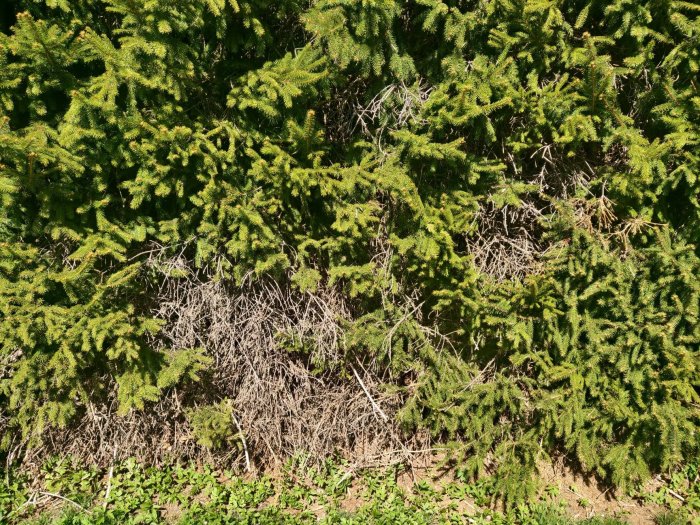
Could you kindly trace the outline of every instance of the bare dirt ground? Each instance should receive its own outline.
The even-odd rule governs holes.
[[[662,511],[660,507],[638,501],[615,494],[608,488],[600,487],[594,479],[584,477],[561,465],[550,464],[540,466],[540,476],[545,484],[557,487],[559,494],[559,498],[566,502],[569,513],[575,518],[586,518],[596,516],[613,516],[622,518],[632,525],[653,525],[655,515]]]
[[[557,495],[554,500],[564,502],[567,513],[572,517],[581,519],[595,517],[616,517],[624,520],[631,525],[653,525],[655,516],[664,510],[659,506],[647,503],[623,496],[606,487],[601,487],[594,478],[582,476],[562,464],[543,464],[538,468],[543,487],[554,487]],[[420,482],[428,482],[436,488],[444,487],[448,483],[455,481],[454,471],[437,469],[435,461],[419,465],[400,475],[397,481],[404,490],[410,491],[414,485]],[[456,502],[458,510],[467,515],[478,511],[479,507],[471,500]]]

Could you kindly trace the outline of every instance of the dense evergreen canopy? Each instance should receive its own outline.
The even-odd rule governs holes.
[[[185,260],[188,273],[241,290],[269,281],[304,297],[332,290],[347,304],[339,357],[323,360],[308,341],[280,340],[307,368],[345,380],[360,363],[382,380],[377,388],[400,393],[401,407],[395,417],[406,435],[423,426],[454,449],[459,464],[477,475],[487,462],[504,470],[504,494],[515,498],[542,456],[562,453],[585,470],[622,485],[677,466],[688,456],[700,453],[700,137],[700,4],[693,1],[655,0],[15,0],[4,3],[0,32],[0,427],[6,449],[26,439],[36,447],[51,428],[70,427],[91,406],[117,396],[120,414],[147,409],[173,388],[196,388],[216,365],[211,347],[166,345],[159,334],[168,320],[155,315],[163,267],[153,263],[153,254]],[[190,419],[205,445],[219,443],[221,403]],[[176,282],[187,272],[170,265],[167,278]]]

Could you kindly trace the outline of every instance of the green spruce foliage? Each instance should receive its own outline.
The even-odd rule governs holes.
[[[657,472],[671,471],[700,449],[700,5],[680,0],[312,0],[14,0],[3,6],[0,16],[0,424],[4,448],[20,440],[37,446],[50,428],[69,427],[89,406],[114,396],[122,414],[146,409],[176,386],[195,383],[215,364],[204,347],[171,348],[158,337],[164,320],[152,316],[158,272],[148,261],[155,249],[192,260],[196,271],[234,286],[269,278],[307,294],[331,288],[348,300],[351,320],[344,320],[343,362],[330,365],[340,377],[351,377],[358,362],[374,366],[404,401],[399,417],[406,432],[425,427],[455,450],[453,457],[470,476],[502,468],[502,494],[514,500],[527,491],[539,458],[558,454],[617,486],[631,486]],[[231,429],[216,406],[190,412],[207,442],[220,447]],[[309,368],[324,366],[309,356]]]

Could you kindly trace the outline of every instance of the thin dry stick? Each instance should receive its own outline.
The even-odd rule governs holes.
[[[76,502],[62,495],[50,492],[43,491],[39,491],[38,493],[44,496],[53,497],[67,502],[70,503],[78,508],[85,513],[86,509]]]
[[[107,508],[108,503],[111,490],[112,479],[114,470],[114,465],[116,458],[117,446],[115,442],[113,451],[113,455],[111,464],[109,469],[106,489],[103,504],[103,508]]]
[[[672,490],[669,488],[667,488],[667,490],[671,495],[679,500],[679,501],[684,502],[685,502],[685,498],[676,492]]]
[[[28,499],[23,503],[8,514],[8,517],[15,515],[19,515],[20,511],[26,507],[32,505],[36,505],[37,493],[32,493]]]
[[[419,309],[423,306],[424,302],[420,302],[413,307],[410,311],[406,312],[398,322],[390,329],[385,338],[383,343],[388,352],[391,359],[391,346],[392,338],[394,334],[398,329],[402,323],[403,323]]]
[[[374,400],[354,367],[352,367],[353,372],[362,389],[366,395],[374,409],[376,413],[380,415],[385,422],[389,421],[388,417]]]
[[[238,432],[241,437],[241,439],[244,451],[246,467],[246,471],[249,472],[251,471],[251,463],[246,440],[239,422],[234,413],[231,412],[232,419],[237,428]]]

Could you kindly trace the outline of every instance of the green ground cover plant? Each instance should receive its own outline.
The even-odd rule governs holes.
[[[132,460],[116,465],[109,478],[104,471],[82,469],[68,461],[53,459],[42,468],[41,483],[22,478],[0,484],[0,519],[9,525],[30,525],[192,524],[279,524],[301,525],[314,523],[371,524],[450,524],[461,523],[507,525],[627,525],[625,516],[609,517],[571,518],[554,491],[545,491],[539,498],[506,511],[490,510],[486,505],[492,495],[490,481],[484,480],[475,484],[456,480],[440,485],[423,480],[410,487],[401,487],[397,482],[397,468],[377,469],[349,475],[346,467],[328,462],[320,468],[304,467],[304,461],[291,462],[278,477],[237,478],[234,473],[190,466],[145,467]],[[657,516],[656,524],[684,525],[691,515],[683,507]]]

